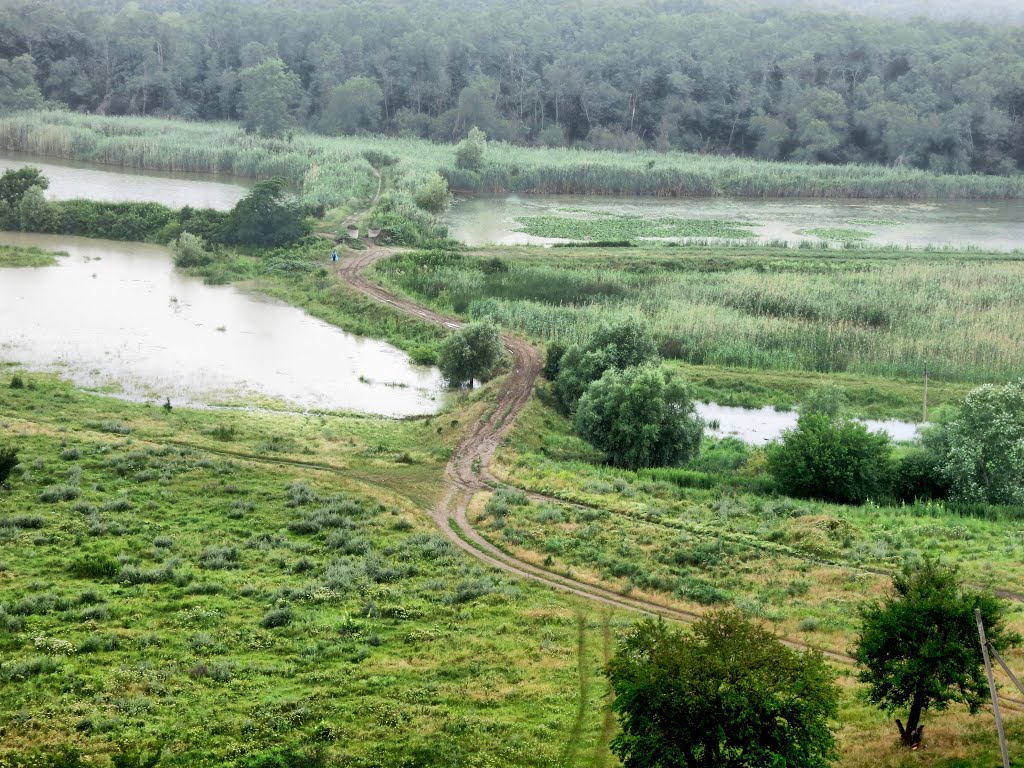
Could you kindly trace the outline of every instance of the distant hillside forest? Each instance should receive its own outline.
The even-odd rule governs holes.
[[[532,145],[673,149],[791,161],[870,162],[956,173],[1013,174],[1024,170],[1024,27],[917,19],[909,20],[732,2],[725,6],[698,0],[418,0],[409,3],[392,0],[280,0],[276,2],[206,0],[0,0],[0,111],[37,107],[44,100],[87,112],[240,120],[253,131],[282,136],[299,126],[328,134],[381,133],[452,142],[477,125],[492,139]]]

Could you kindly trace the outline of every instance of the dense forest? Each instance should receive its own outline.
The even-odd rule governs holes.
[[[331,134],[370,132],[453,141],[477,125],[491,138],[525,144],[623,149],[650,147],[796,161],[871,162],[957,173],[1011,174],[1024,170],[1024,28],[980,22],[882,18],[871,13],[701,0],[543,0],[510,4],[487,0],[358,1],[290,0],[274,3],[209,0],[82,0],[72,5],[56,0],[0,0],[0,110],[33,108],[48,100],[76,111],[240,120],[255,132],[284,135],[297,126]],[[835,0],[836,4],[870,11],[879,5],[866,0]]]

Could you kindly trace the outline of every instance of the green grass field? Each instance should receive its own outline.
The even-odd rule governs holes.
[[[44,376],[28,375],[26,388],[11,389],[4,374],[0,394],[0,443],[16,447],[23,464],[0,494],[0,724],[0,766],[38,750],[69,743],[93,755],[165,743],[164,765],[218,765],[273,749],[325,750],[328,765],[596,765],[595,752],[606,752],[603,706],[606,687],[597,670],[626,619],[481,568],[438,535],[423,511],[438,493],[441,469],[457,431],[451,419],[398,421],[366,418],[171,410],[84,394]]]

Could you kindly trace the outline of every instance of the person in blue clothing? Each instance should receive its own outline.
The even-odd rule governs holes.
[[[336,263],[339,259],[338,254],[336,249],[332,249],[331,256],[331,261]]]

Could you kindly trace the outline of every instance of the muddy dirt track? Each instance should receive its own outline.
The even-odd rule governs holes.
[[[541,367],[540,355],[535,347],[523,339],[505,334],[502,341],[512,360],[509,373],[497,384],[496,400],[479,421],[470,427],[455,450],[447,466],[444,496],[430,513],[440,532],[456,545],[478,560],[506,572],[604,605],[683,622],[692,622],[700,618],[700,614],[626,596],[555,573],[516,558],[497,548],[477,532],[468,521],[467,510],[475,493],[492,489],[498,482],[489,471],[491,458],[529,399]],[[399,250],[381,247],[371,244],[341,264],[337,272],[350,286],[367,296],[428,322],[454,329],[464,325],[457,319],[440,314],[394,294],[367,279],[363,272],[374,263],[395,253]],[[826,650],[826,656],[841,664],[853,664],[853,659],[845,654]],[[795,647],[804,647],[801,643],[790,642]]]

